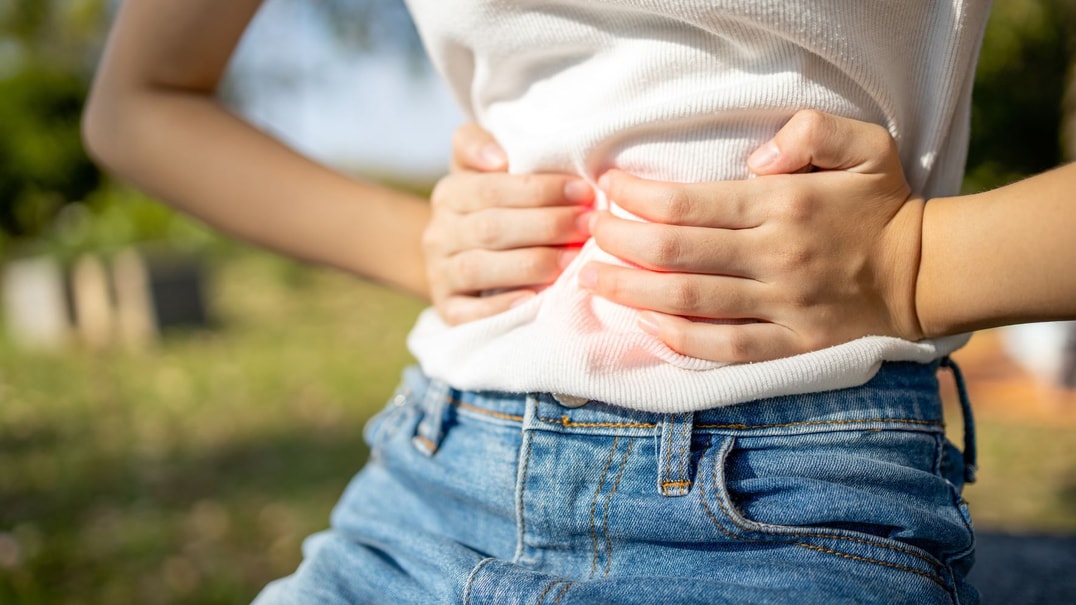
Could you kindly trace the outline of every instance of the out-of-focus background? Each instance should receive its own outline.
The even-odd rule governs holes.
[[[307,267],[223,239],[97,171],[80,148],[78,117],[115,2],[104,0],[1,0],[0,15],[0,286],[4,327],[0,333],[0,604],[247,603],[265,582],[294,570],[302,537],[325,526],[330,507],[365,456],[360,426],[387,398],[408,358],[403,339],[423,302],[342,275]],[[406,14],[397,0],[268,0],[235,60],[221,95],[232,107],[305,152],[342,169],[423,192],[447,164],[449,135],[462,118],[428,66]],[[1004,578],[1016,561],[1045,570],[1076,561],[1076,332],[1064,324],[980,333],[957,357],[965,369],[979,424],[981,478],[965,493],[986,547],[984,579],[1026,585],[1026,577]],[[967,191],[983,190],[1076,158],[1076,13],[1070,0],[996,0],[977,78]],[[946,382],[955,442],[960,442],[954,384]],[[1028,602],[1060,603],[1048,581]],[[1057,572],[1059,585],[1073,580]]]

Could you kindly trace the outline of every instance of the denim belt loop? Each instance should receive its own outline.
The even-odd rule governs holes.
[[[694,417],[693,412],[666,415],[660,426],[658,456],[658,489],[662,496],[669,497],[680,497],[688,494],[692,485],[693,472],[691,467],[692,457],[691,447]]]
[[[963,450],[965,482],[970,484],[976,482],[977,464],[977,449],[975,433],[975,426],[973,413],[962,372],[954,360],[947,356],[940,361],[941,367],[947,368],[952,372],[957,389],[963,418],[964,446]]]
[[[423,410],[423,417],[418,426],[412,442],[416,449],[428,457],[432,456],[438,450],[444,435],[444,425],[451,388],[446,382],[439,380],[432,380],[428,387],[421,406]]]

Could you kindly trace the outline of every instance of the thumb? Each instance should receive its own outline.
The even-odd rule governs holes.
[[[757,175],[788,174],[814,170],[842,170],[867,173],[879,172],[891,166],[892,161],[900,164],[895,142],[888,131],[879,125],[837,116],[813,110],[801,110],[795,114],[773,138],[751,154],[747,161],[749,169]]]
[[[508,157],[490,133],[474,122],[467,122],[458,128],[453,135],[452,144],[452,171],[463,171],[498,172],[507,170],[508,162]]]

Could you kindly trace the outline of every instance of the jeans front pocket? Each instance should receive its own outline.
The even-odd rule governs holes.
[[[972,538],[951,484],[937,473],[942,435],[936,432],[885,428],[758,436],[741,434],[716,436],[711,457],[700,465],[700,480],[711,495],[707,503],[721,532],[743,541],[791,544],[822,557],[837,557],[853,564],[873,565],[886,573],[910,573],[930,580],[951,595],[962,578],[954,580],[948,566],[951,559],[970,551]]]
[[[409,417],[414,413],[422,398],[423,392],[410,385],[405,381],[398,388],[385,407],[367,421],[363,429],[363,438],[369,449],[371,456],[375,456],[382,445],[404,425]]]

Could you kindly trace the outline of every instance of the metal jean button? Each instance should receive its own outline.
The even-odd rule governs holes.
[[[561,394],[552,394],[553,398],[560,404],[565,407],[572,408],[577,408],[586,405],[590,400],[587,398]]]

